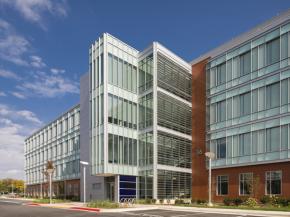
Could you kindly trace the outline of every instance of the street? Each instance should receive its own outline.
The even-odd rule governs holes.
[[[106,212],[107,213],[97,213],[81,211],[68,210],[64,209],[50,208],[43,207],[31,206],[26,205],[27,202],[22,201],[13,199],[14,200],[8,199],[0,199],[0,217],[85,217],[96,216],[113,217],[117,216],[119,217],[134,216],[139,217],[137,216],[144,217],[194,217],[212,217],[210,216],[219,217],[234,217],[245,216],[252,217],[248,215],[238,215],[220,214],[216,214],[200,212],[193,212],[177,211],[158,209],[151,210],[135,211],[114,213],[110,213]]]

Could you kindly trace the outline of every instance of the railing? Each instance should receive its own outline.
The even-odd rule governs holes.
[[[124,207],[132,207],[136,202],[136,198],[121,198],[120,201],[121,206]]]

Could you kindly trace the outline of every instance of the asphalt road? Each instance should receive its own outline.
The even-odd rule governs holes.
[[[89,217],[94,216],[109,217],[125,217],[129,216],[134,217],[132,216],[141,217],[240,217],[246,215],[238,215],[218,214],[214,214],[199,212],[189,212],[177,211],[161,210],[161,209],[141,211],[134,211],[118,213],[98,213],[79,211],[51,208],[33,206],[29,206],[25,205],[25,202],[17,200],[0,199],[0,217]]]

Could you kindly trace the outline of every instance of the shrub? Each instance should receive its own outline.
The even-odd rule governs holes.
[[[243,203],[243,199],[239,197],[235,198],[233,200],[234,205],[238,206],[242,204]]]
[[[90,202],[86,205],[89,207],[98,208],[119,208],[119,205],[120,204],[116,203],[110,201],[104,200],[97,200],[95,201]]]
[[[271,196],[270,197],[270,201],[273,206],[278,206],[279,204],[279,197],[275,196],[277,195],[273,195]]]
[[[263,204],[269,204],[271,201],[271,197],[267,195],[264,195],[264,196],[260,198],[260,202]]]
[[[207,202],[205,201],[207,200],[199,199],[197,200],[197,204],[205,204]]]
[[[257,200],[255,198],[249,197],[249,199],[248,197],[244,203],[246,206],[252,207],[256,207],[258,204]]]
[[[154,204],[156,204],[156,199],[152,199],[151,202]]]
[[[286,207],[289,205],[290,200],[285,198],[278,198],[277,202],[279,202],[277,203],[283,206]]]
[[[142,199],[136,200],[136,203],[139,204],[151,204],[152,200],[151,202],[151,199],[147,199],[149,198],[145,199]]]
[[[159,200],[161,205],[162,204],[164,203],[164,199],[161,199]]]
[[[223,199],[223,203],[227,206],[230,206],[232,204],[233,200],[230,198],[226,197]]]
[[[175,204],[184,204],[184,201],[181,199],[176,199],[175,202]]]
[[[145,201],[146,204],[151,204],[152,200],[148,198],[146,198]]]
[[[195,199],[191,199],[191,204],[194,204],[196,202]]]

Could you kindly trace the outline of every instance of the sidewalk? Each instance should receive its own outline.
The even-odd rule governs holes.
[[[243,215],[260,216],[279,217],[283,217],[285,216],[290,217],[290,212],[278,211],[269,211],[255,210],[235,209],[213,208],[190,207],[175,206],[167,205],[151,205],[135,204],[131,207],[117,208],[112,209],[106,208],[92,208],[86,207],[84,203],[78,202],[69,202],[67,203],[44,204],[39,203],[39,204],[32,203],[29,205],[36,206],[64,209],[79,210],[85,211],[100,212],[106,212],[114,213],[123,212],[149,210],[159,209],[166,210],[178,211],[195,212],[200,212],[216,214],[224,214]]]
[[[244,215],[255,215],[260,216],[258,215],[273,217],[282,217],[286,216],[288,217],[290,216],[290,212],[278,211],[269,211],[255,210],[235,209],[212,208],[189,207],[175,206],[174,206],[156,206],[161,209],[180,211],[184,211],[191,212],[189,211],[196,212],[200,212],[225,214]]]

